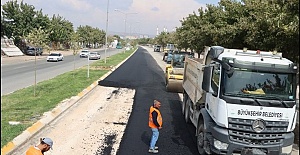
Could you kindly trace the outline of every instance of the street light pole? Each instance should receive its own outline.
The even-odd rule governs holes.
[[[88,51],[88,56],[87,60],[88,58],[88,63],[87,74],[87,78],[89,78],[89,74],[90,64],[89,66],[90,62],[89,64],[90,55],[90,51]]]
[[[37,81],[36,83],[37,79],[37,75],[36,71],[37,73],[36,60],[36,51],[37,53],[36,49],[37,48],[34,49],[35,55],[35,74],[34,72],[35,76],[34,74],[35,78],[34,82],[35,80],[34,85],[34,98],[36,95],[36,87]]]
[[[124,37],[126,40],[126,33],[127,21],[127,14],[125,12],[125,21],[124,19],[125,26],[125,30]]]
[[[108,31],[107,28],[108,30],[108,12],[109,4],[109,0],[107,0],[107,12],[106,25],[106,30],[105,43],[105,65],[106,63],[106,59],[107,45]]]
[[[133,26],[132,25],[137,23],[141,23],[138,21],[134,22],[136,23],[130,23],[129,29],[130,28],[129,34],[130,32],[130,38],[132,35],[132,28]]]
[[[125,21],[124,19],[125,25],[125,32],[124,36],[125,42],[125,48],[124,53],[126,49],[126,31],[127,19],[127,15],[132,14],[139,14],[137,12],[127,13],[124,12],[117,9],[114,10],[117,11],[125,15]]]

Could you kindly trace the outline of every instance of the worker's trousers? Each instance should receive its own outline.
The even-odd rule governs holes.
[[[150,143],[150,149],[154,149],[155,147],[155,145],[157,141],[159,136],[159,132],[157,128],[151,128],[152,132],[152,135]]]

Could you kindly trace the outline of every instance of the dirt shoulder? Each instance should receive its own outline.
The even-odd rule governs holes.
[[[62,114],[56,119],[31,138],[26,141],[24,145],[18,147],[11,155],[16,155],[25,154],[25,152],[30,145],[35,145],[38,143],[38,139],[42,137],[50,137],[54,142],[53,150],[49,150],[46,154],[48,155],[67,154],[72,154],[72,153],[84,155],[93,154],[107,154],[113,155],[117,154],[118,148],[125,130],[126,125],[132,110],[133,101],[135,90],[123,88],[118,88],[98,86],[87,95],[81,99],[67,110],[66,112]],[[63,102],[58,106],[64,106]]]

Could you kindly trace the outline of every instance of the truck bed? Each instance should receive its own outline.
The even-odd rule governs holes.
[[[198,61],[197,62],[202,64],[204,59],[202,58],[190,58],[194,60],[194,61]]]
[[[190,97],[192,101],[194,104],[196,103],[202,98],[203,94],[202,86],[203,74],[203,69],[204,63],[203,65],[204,59],[202,58],[187,58],[185,59],[186,63],[184,69],[185,75],[184,73],[183,87],[185,91]]]

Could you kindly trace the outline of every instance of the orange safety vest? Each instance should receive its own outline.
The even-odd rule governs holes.
[[[152,112],[155,111],[158,113],[157,120],[158,123],[161,127],[162,125],[162,117],[160,111],[152,106],[150,107],[149,118],[149,127],[152,128],[159,128],[153,123]]]
[[[42,150],[39,150],[35,148],[33,147],[35,146],[30,146],[28,150],[26,151],[26,155],[43,155],[41,151]]]

